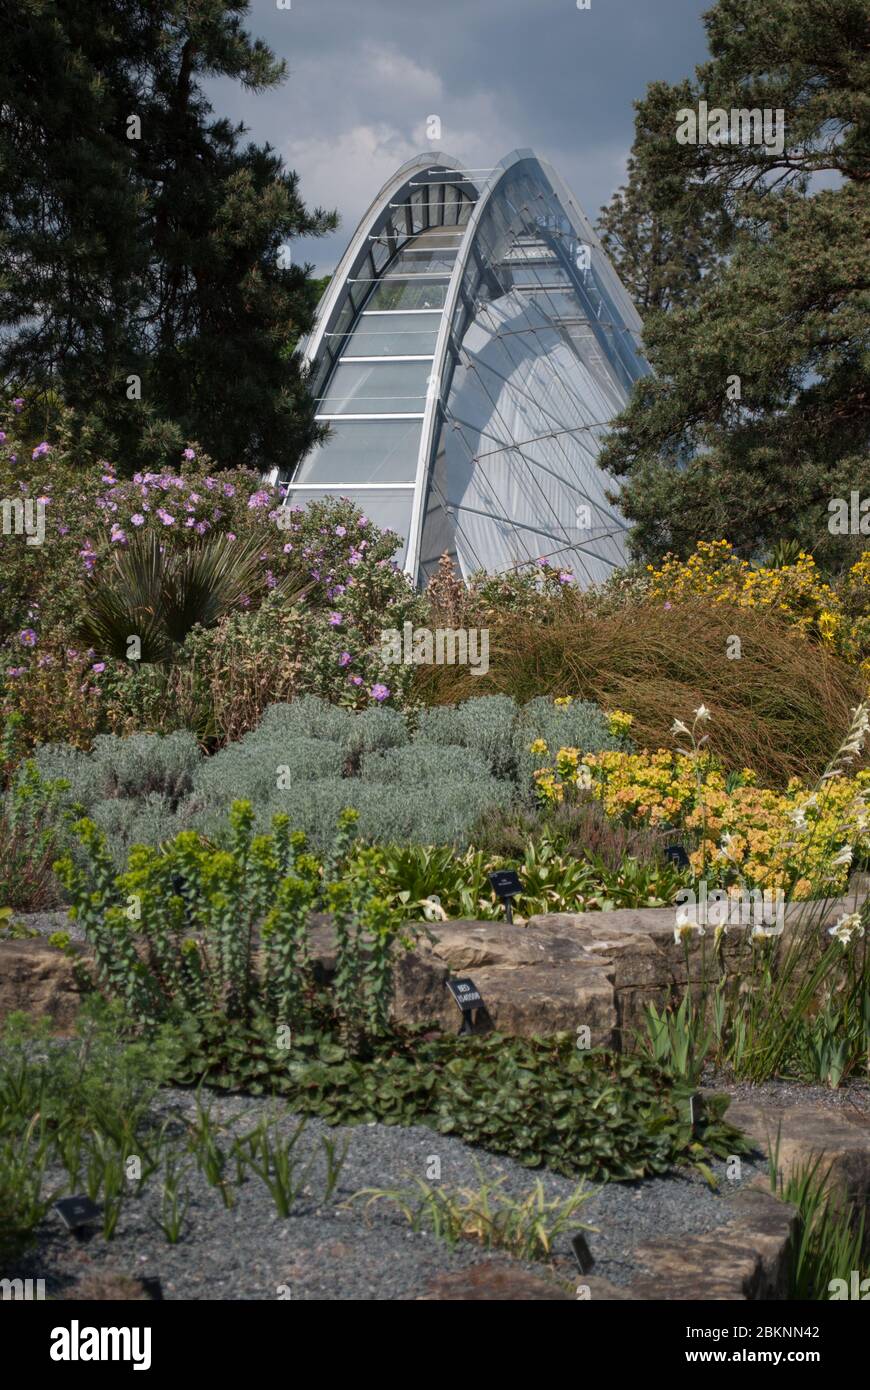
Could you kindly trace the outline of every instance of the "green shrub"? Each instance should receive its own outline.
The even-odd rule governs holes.
[[[350,710],[308,693],[289,703],[274,703],[266,709],[258,726],[248,737],[255,743],[258,736],[267,737],[324,739],[339,743],[349,736],[349,727],[353,717]],[[376,710],[372,712],[376,718],[380,716],[381,711]]]
[[[179,828],[177,816],[169,800],[158,793],[152,792],[142,799],[117,797],[97,802],[90,810],[90,817],[106,836],[113,860],[118,867],[124,864],[130,848],[136,844],[157,846],[177,832]]]
[[[68,785],[67,801],[89,807],[106,795],[106,782],[105,771],[89,753],[65,743],[49,743],[37,748],[34,752],[32,760],[41,778],[47,781],[64,780]]]
[[[517,775],[521,788],[531,787],[533,771],[541,765],[541,758],[529,751],[530,743],[541,737],[552,750],[564,747],[575,747],[586,753],[633,748],[630,740],[611,734],[604,711],[593,702],[576,700],[566,705],[556,706],[551,698],[542,696],[531,700],[519,710],[513,733]]]
[[[95,738],[92,755],[94,762],[104,774],[104,795],[140,797],[156,793],[176,802],[191,790],[193,775],[200,763],[202,755],[193,735],[183,730],[166,735],[137,733],[122,737],[103,735]]]
[[[399,917],[378,891],[378,879],[364,852],[356,854],[351,871],[346,858],[356,833],[356,815],[348,810],[340,816],[330,859],[324,866],[307,851],[305,836],[291,830],[287,816],[276,815],[269,834],[254,836],[254,814],[249,802],[235,801],[230,813],[226,848],[215,850],[194,832],[183,831],[158,850],[139,845],[131,851],[126,872],[117,875],[104,836],[93,820],[82,819],[72,828],[87,857],[83,868],[69,852],[56,863],[56,870],[71,898],[71,912],[94,951],[99,987],[109,1000],[121,1002],[132,1022],[148,1028],[174,1016],[249,1020],[261,1012],[292,1028],[305,1024],[314,982],[309,969],[307,936],[309,917],[316,910],[329,910],[337,942],[332,1001],[338,1029],[353,1042],[386,1029],[392,990],[392,953]],[[147,946],[144,958],[136,946],[141,937]]]
[[[514,731],[518,715],[518,708],[513,700],[506,696],[483,696],[470,699],[455,707],[435,707],[421,711],[418,720],[417,741],[429,745],[457,745],[471,750],[485,759],[494,777],[515,778],[517,771]]]
[[[366,782],[399,783],[408,788],[436,783],[440,785],[455,782],[492,782],[489,765],[483,758],[467,749],[453,746],[429,747],[414,744],[399,748],[390,748],[384,751],[365,754],[360,765],[360,777]]]
[[[252,802],[257,832],[268,831],[274,813],[285,813],[323,852],[330,847],[338,814],[347,806],[358,811],[360,835],[367,840],[400,845],[447,845],[461,849],[474,842],[474,825],[489,812],[490,824],[518,814],[518,802],[532,791],[531,771],[537,763],[527,746],[541,731],[555,743],[579,741],[588,749],[619,746],[600,711],[584,704],[556,710],[546,699],[520,710],[508,697],[479,697],[457,707],[422,711],[415,731],[398,711],[374,707],[359,711],[333,705],[313,695],[268,707],[257,729],[205,758],[191,732],[97,736],[91,754],[62,744],[46,745],[36,753],[36,767],[45,780],[65,779],[69,789],[60,796],[63,805],[81,804],[107,834],[115,864],[120,867],[133,843],[158,844],[179,830],[192,829],[222,844],[226,833],[225,813],[235,798]]]
[[[250,799],[259,810],[264,803],[274,801],[278,786],[280,768],[282,781],[289,781],[290,788],[337,776],[341,770],[343,759],[343,745],[332,739],[295,735],[283,736],[258,730],[215,754],[198,768],[193,780],[194,799],[205,809],[225,808],[236,798]]]

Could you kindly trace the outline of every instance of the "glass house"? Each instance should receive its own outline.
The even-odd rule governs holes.
[[[606,495],[610,480],[596,464],[601,437],[625,403],[634,380],[649,370],[640,353],[641,322],[587,219],[556,172],[530,150],[518,150],[490,171],[470,170],[443,154],[422,154],[404,165],[381,189],[360,223],[319,305],[315,329],[304,347],[319,418],[332,432],[292,472],[271,478],[288,484],[287,506],[331,494],[349,497],[377,524],[402,536],[401,564],[422,585],[447,551],[464,578],[477,569],[500,573],[542,558],[573,575],[581,586],[601,581],[625,560],[625,521]]]

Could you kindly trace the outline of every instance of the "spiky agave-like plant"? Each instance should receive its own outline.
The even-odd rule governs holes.
[[[194,626],[212,627],[236,607],[260,581],[261,540],[255,536],[241,542],[222,535],[183,548],[162,543],[156,535],[135,536],[128,547],[114,551],[110,568],[88,582],[87,607],[81,622],[81,634],[98,652],[121,659],[128,658],[130,637],[139,638],[139,661],[146,663],[166,663]],[[304,596],[310,587],[292,572],[278,586],[278,590],[290,603]]]

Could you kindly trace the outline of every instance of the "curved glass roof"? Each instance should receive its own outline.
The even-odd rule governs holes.
[[[599,581],[625,560],[625,522],[606,496],[608,480],[596,464],[601,437],[625,403],[633,381],[649,370],[640,353],[640,321],[587,220],[557,175],[530,151],[518,151],[491,171],[466,171],[445,156],[421,156],[401,168],[368,209],[324,296],[307,352],[319,420],[330,425],[331,435],[305,458],[287,481],[289,506],[329,494],[351,497],[377,525],[390,527],[405,539],[401,561],[418,582],[424,581],[447,551],[465,577],[478,568],[497,573],[546,557],[585,584]]]

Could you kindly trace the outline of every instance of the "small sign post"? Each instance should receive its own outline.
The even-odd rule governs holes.
[[[85,1228],[92,1224],[100,1218],[100,1208],[86,1195],[82,1194],[60,1199],[53,1204],[53,1209],[61,1218],[68,1231],[72,1232],[78,1239],[82,1239]]]
[[[594,1260],[583,1232],[578,1231],[571,1237],[571,1246],[580,1272],[585,1275],[590,1272],[594,1264]]]
[[[448,979],[444,982],[454,1000],[462,1013],[462,1022],[458,1035],[468,1035],[474,1032],[477,1011],[483,1008],[483,1002],[482,997],[471,979],[467,978],[455,979]]]
[[[501,900],[505,907],[507,923],[513,923],[512,908],[512,898],[522,893],[522,885],[516,872],[512,870],[498,870],[488,875],[490,884],[497,897]]]
[[[678,869],[685,869],[690,867],[690,862],[685,848],[682,845],[676,844],[665,847],[665,853],[666,859]]]

